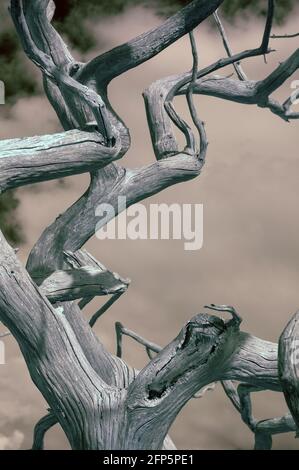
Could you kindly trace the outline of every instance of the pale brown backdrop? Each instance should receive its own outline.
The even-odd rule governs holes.
[[[208,303],[228,303],[237,307],[244,319],[243,328],[266,339],[276,341],[291,314],[299,307],[299,262],[298,241],[299,223],[298,212],[299,186],[298,123],[287,124],[266,110],[230,103],[207,97],[197,99],[199,113],[206,122],[210,144],[206,165],[201,176],[194,181],[176,186],[152,198],[148,202],[202,203],[204,207],[204,248],[196,252],[186,252],[181,241],[99,241],[94,237],[86,247],[107,266],[132,280],[129,291],[98,324],[97,331],[110,350],[115,349],[114,322],[119,320],[142,335],[162,345],[176,336],[183,323]],[[116,109],[132,130],[132,148],[123,161],[124,166],[138,166],[153,161],[153,157],[141,93],[156,78],[191,69],[191,57],[188,39],[184,38],[153,60],[115,80],[110,89],[111,99]],[[191,401],[181,413],[170,432],[179,449],[246,449],[252,447],[252,436],[218,386],[215,391],[198,400]],[[0,448],[26,448],[30,447],[34,423],[46,412],[46,404],[31,382],[23,360],[13,339],[6,339],[6,365],[0,367]],[[20,189],[17,194],[21,201],[19,215],[27,240],[19,252],[24,262],[30,248],[43,229],[83,192],[88,182],[88,175],[66,178],[63,184],[52,182]],[[53,132],[59,129],[56,117],[44,97],[20,99],[0,124],[0,137],[5,138]],[[99,39],[99,46],[89,56],[118,44],[158,24],[161,20],[147,9],[137,8],[117,18],[89,24]],[[265,65],[262,58],[247,61],[244,66],[250,78],[262,78],[298,46],[298,40],[276,41],[277,53],[273,54]],[[261,37],[262,23],[253,19],[238,22],[228,28],[234,50],[257,46]],[[201,64],[206,64],[223,55],[222,45],[215,31],[204,25],[199,28],[197,33]],[[255,400],[255,414],[261,418],[277,416],[286,409],[281,395],[261,393]],[[129,338],[125,349],[127,362],[141,368],[147,357]],[[66,448],[68,443],[56,426],[47,436],[47,449]],[[275,448],[291,449],[299,447],[292,434],[274,439]],[[275,31],[295,32],[298,27],[298,9],[283,28]],[[278,95],[282,98],[290,93],[290,81]],[[87,312],[93,313],[103,300],[97,299]],[[185,107],[183,99],[178,99],[176,108],[184,113]]]

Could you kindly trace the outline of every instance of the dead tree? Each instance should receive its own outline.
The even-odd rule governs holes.
[[[117,201],[119,196],[126,196],[127,207],[170,186],[199,176],[204,165],[208,145],[204,122],[199,118],[193,99],[194,93],[265,108],[286,121],[299,117],[292,109],[292,98],[281,104],[270,96],[299,68],[299,48],[263,80],[255,81],[247,78],[244,68],[246,58],[264,56],[272,52],[269,47],[274,11],[274,1],[269,0],[266,24],[260,44],[256,48],[233,54],[217,11],[223,0],[195,0],[158,27],[85,63],[77,63],[51,23],[55,7],[52,0],[11,0],[11,15],[26,55],[42,70],[45,92],[64,129],[63,133],[0,141],[0,192],[24,185],[85,172],[90,172],[90,185],[85,193],[44,231],[32,249],[26,267],[19,262],[15,253],[1,234],[0,267],[0,319],[18,342],[33,381],[49,405],[49,413],[36,424],[33,448],[42,450],[45,432],[57,422],[61,425],[73,449],[150,449],[175,448],[168,435],[169,428],[184,405],[215,382],[222,382],[225,391],[255,436],[256,448],[270,448],[272,434],[297,430],[299,425],[298,312],[293,318],[282,335],[278,346],[240,331],[241,319],[233,307],[209,305],[213,311],[227,311],[233,316],[227,322],[214,315],[200,314],[191,319],[168,346],[160,348],[117,324],[118,356],[110,355],[92,329],[93,324],[128,287],[129,281],[111,272],[81,248],[94,233],[97,220],[94,209],[100,202],[111,203],[118,210]],[[109,100],[108,85],[116,77],[148,60],[186,34],[190,34],[194,68],[185,74],[163,78],[150,86],[144,93],[146,112],[156,160],[153,164],[135,169],[126,169],[115,162],[124,157],[130,146],[130,136],[126,125],[114,110]],[[200,68],[193,29],[213,14],[224,44],[227,56],[204,68]],[[259,390],[272,390],[284,393],[291,412],[286,417],[257,422],[251,414],[250,392]],[[128,334],[145,346],[150,356],[149,362],[140,372],[129,366],[120,358],[122,334]],[[95,296],[109,294],[113,296],[87,324],[80,310]],[[196,132],[177,114],[174,104],[176,95],[185,95]],[[215,75],[217,71],[228,65],[234,66],[236,77]],[[186,146],[180,150],[175,136],[178,129],[185,135]]]

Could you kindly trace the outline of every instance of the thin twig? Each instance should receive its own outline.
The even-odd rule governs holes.
[[[272,447],[272,435],[295,431],[297,430],[296,425],[290,413],[282,417],[258,421],[253,418],[251,410],[251,404],[250,393],[253,391],[259,391],[263,389],[258,389],[247,384],[241,384],[238,389],[232,380],[225,381],[220,381],[226,394],[235,408],[241,415],[243,421],[255,435],[255,450],[270,450]]]
[[[228,57],[232,57],[233,53],[231,48],[229,44],[228,38],[220,18],[219,14],[217,9],[214,13],[214,18],[217,26],[221,35],[224,47],[227,53]],[[247,76],[243,70],[240,62],[236,62],[232,64],[235,70],[237,75],[240,80],[245,81],[247,80]]]
[[[93,327],[97,321],[123,294],[125,292],[119,292],[121,293],[114,294],[90,319],[89,324],[92,328]]]
[[[0,334],[0,339],[2,339],[9,336],[12,336],[10,332],[6,332],[2,334]]]
[[[173,122],[181,131],[184,135],[186,140],[186,146],[185,150],[187,151],[190,149],[193,154],[196,152],[196,143],[194,135],[188,123],[181,118],[176,111],[172,102],[165,102],[165,108],[169,116]]]

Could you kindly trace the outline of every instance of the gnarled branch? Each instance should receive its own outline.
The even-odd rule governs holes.
[[[184,326],[177,338],[164,348],[139,372],[108,352],[90,327],[128,285],[87,254],[78,250],[108,220],[97,223],[95,207],[103,202],[111,204],[115,210],[111,218],[127,207],[172,185],[200,175],[206,157],[207,141],[203,123],[198,116],[193,100],[193,93],[200,93],[268,108],[283,119],[297,118],[296,113],[292,113],[290,99],[281,105],[269,97],[298,67],[298,50],[267,77],[260,82],[246,81],[238,64],[243,59],[268,54],[275,3],[269,0],[267,18],[260,47],[232,55],[222,25],[218,22],[228,56],[200,69],[194,37],[191,32],[194,27],[215,11],[222,1],[195,0],[159,27],[85,64],[78,64],[65,49],[65,45],[50,23],[54,4],[48,0],[12,0],[12,14],[24,48],[29,58],[42,70],[46,91],[65,129],[77,128],[82,130],[39,139],[45,145],[51,140],[64,143],[88,130],[88,138],[97,139],[91,150],[90,141],[75,155],[72,169],[69,158],[57,171],[58,155],[51,144],[45,149],[35,144],[35,137],[30,140],[28,171],[14,167],[20,153],[17,141],[2,144],[9,154],[4,162],[11,165],[3,184],[4,189],[34,181],[90,170],[91,183],[84,195],[44,231],[32,250],[25,270],[1,235],[0,264],[0,318],[18,341],[33,380],[47,401],[52,414],[40,422],[36,427],[35,447],[41,447],[45,433],[57,418],[74,449],[157,449],[171,445],[166,437],[170,426],[181,409],[199,390],[215,382],[236,380],[245,384],[239,388],[237,405],[245,422],[256,431],[257,439],[269,441],[272,431],[294,426],[289,418],[265,424],[255,423],[251,411],[249,391],[264,389],[284,391],[288,401],[289,379],[295,390],[295,401],[290,403],[291,412],[297,417],[297,365],[291,356],[292,373],[278,378],[278,346],[239,331],[241,320],[233,307],[209,305],[212,310],[229,312],[233,317],[228,321],[201,313]],[[168,77],[152,85],[145,93],[148,120],[157,161],[152,164],[135,169],[126,169],[109,162],[126,154],[130,144],[129,131],[110,105],[106,86],[113,78],[151,58],[186,33],[190,33],[193,57],[192,72],[176,77]],[[105,277],[105,293],[114,292],[114,296],[92,318],[89,325],[84,319],[80,308],[94,296],[104,292],[103,277]],[[186,93],[191,116],[200,136],[200,149],[196,148],[195,137],[189,125],[175,112],[174,97]],[[283,371],[291,364],[284,360],[293,349],[297,330],[291,321],[291,334],[282,337],[279,353]],[[242,81],[208,76],[223,67],[234,64]],[[184,132],[187,146],[179,151],[173,124]],[[90,152],[86,164],[81,163],[82,151]],[[126,206],[119,207],[119,196],[126,197]],[[82,298],[79,306],[68,299]],[[39,167],[47,161],[48,173]],[[59,145],[59,155],[63,155],[61,148],[67,145]],[[99,152],[100,165],[94,152]],[[51,305],[46,296],[56,305]]]
[[[199,24],[211,15],[223,2],[223,0],[195,0],[163,23],[162,25],[135,38],[127,43],[121,45],[93,59],[88,63],[82,67],[78,74],[78,78],[83,81],[88,81],[91,76],[94,76],[101,85],[107,85],[112,79],[152,58],[183,36],[191,31]]]
[[[279,374],[285,398],[293,418],[299,430],[299,311],[295,313],[283,332],[279,340]]]

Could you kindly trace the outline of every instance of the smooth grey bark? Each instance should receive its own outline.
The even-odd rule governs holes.
[[[233,55],[219,15],[216,11],[223,1],[195,0],[159,27],[84,64],[76,62],[51,24],[54,8],[52,0],[11,0],[11,14],[26,55],[42,70],[45,92],[66,132],[59,134],[0,142],[1,191],[30,183],[88,171],[92,178],[86,192],[45,230],[32,249],[25,268],[20,264],[14,251],[0,234],[0,319],[17,340],[33,381],[48,403],[50,412],[36,426],[33,449],[42,449],[46,431],[57,422],[61,425],[73,449],[148,449],[175,448],[167,434],[174,420],[187,401],[214,382],[222,381],[225,391],[245,422],[255,434],[257,448],[270,447],[272,433],[296,430],[298,423],[298,385],[297,364],[292,357],[297,331],[292,322],[279,344],[269,343],[239,330],[241,320],[233,307],[209,305],[209,310],[229,312],[232,317],[228,322],[204,312],[192,318],[168,346],[160,348],[130,332],[130,336],[157,353],[141,371],[137,371],[107,350],[91,328],[102,314],[128,287],[129,281],[110,271],[81,248],[94,233],[96,225],[95,207],[103,202],[112,204],[118,214],[118,196],[127,196],[127,207],[172,185],[197,177],[201,173],[207,155],[208,143],[204,124],[198,116],[193,100],[195,93],[268,108],[284,120],[296,119],[290,98],[281,104],[269,96],[299,68],[298,50],[262,81],[248,80],[240,60],[268,54],[275,2],[269,0],[265,30],[259,47]],[[129,130],[111,106],[107,90],[110,80],[153,57],[186,33],[190,34],[193,67],[191,72],[175,77],[165,77],[152,85],[143,93],[156,162],[134,169],[126,169],[113,162],[125,155],[130,146]],[[213,12],[228,56],[200,70],[193,29]],[[265,389],[284,392],[292,415],[258,424],[252,416],[250,393]],[[94,297],[107,294],[114,295],[87,323],[80,310]],[[174,101],[175,96],[185,95],[196,132],[176,113]],[[216,71],[231,64],[237,72],[238,80],[215,75]],[[176,128],[185,135],[186,144],[182,150],[177,144]],[[290,382],[295,392],[290,398]],[[233,381],[242,382],[237,390]]]

